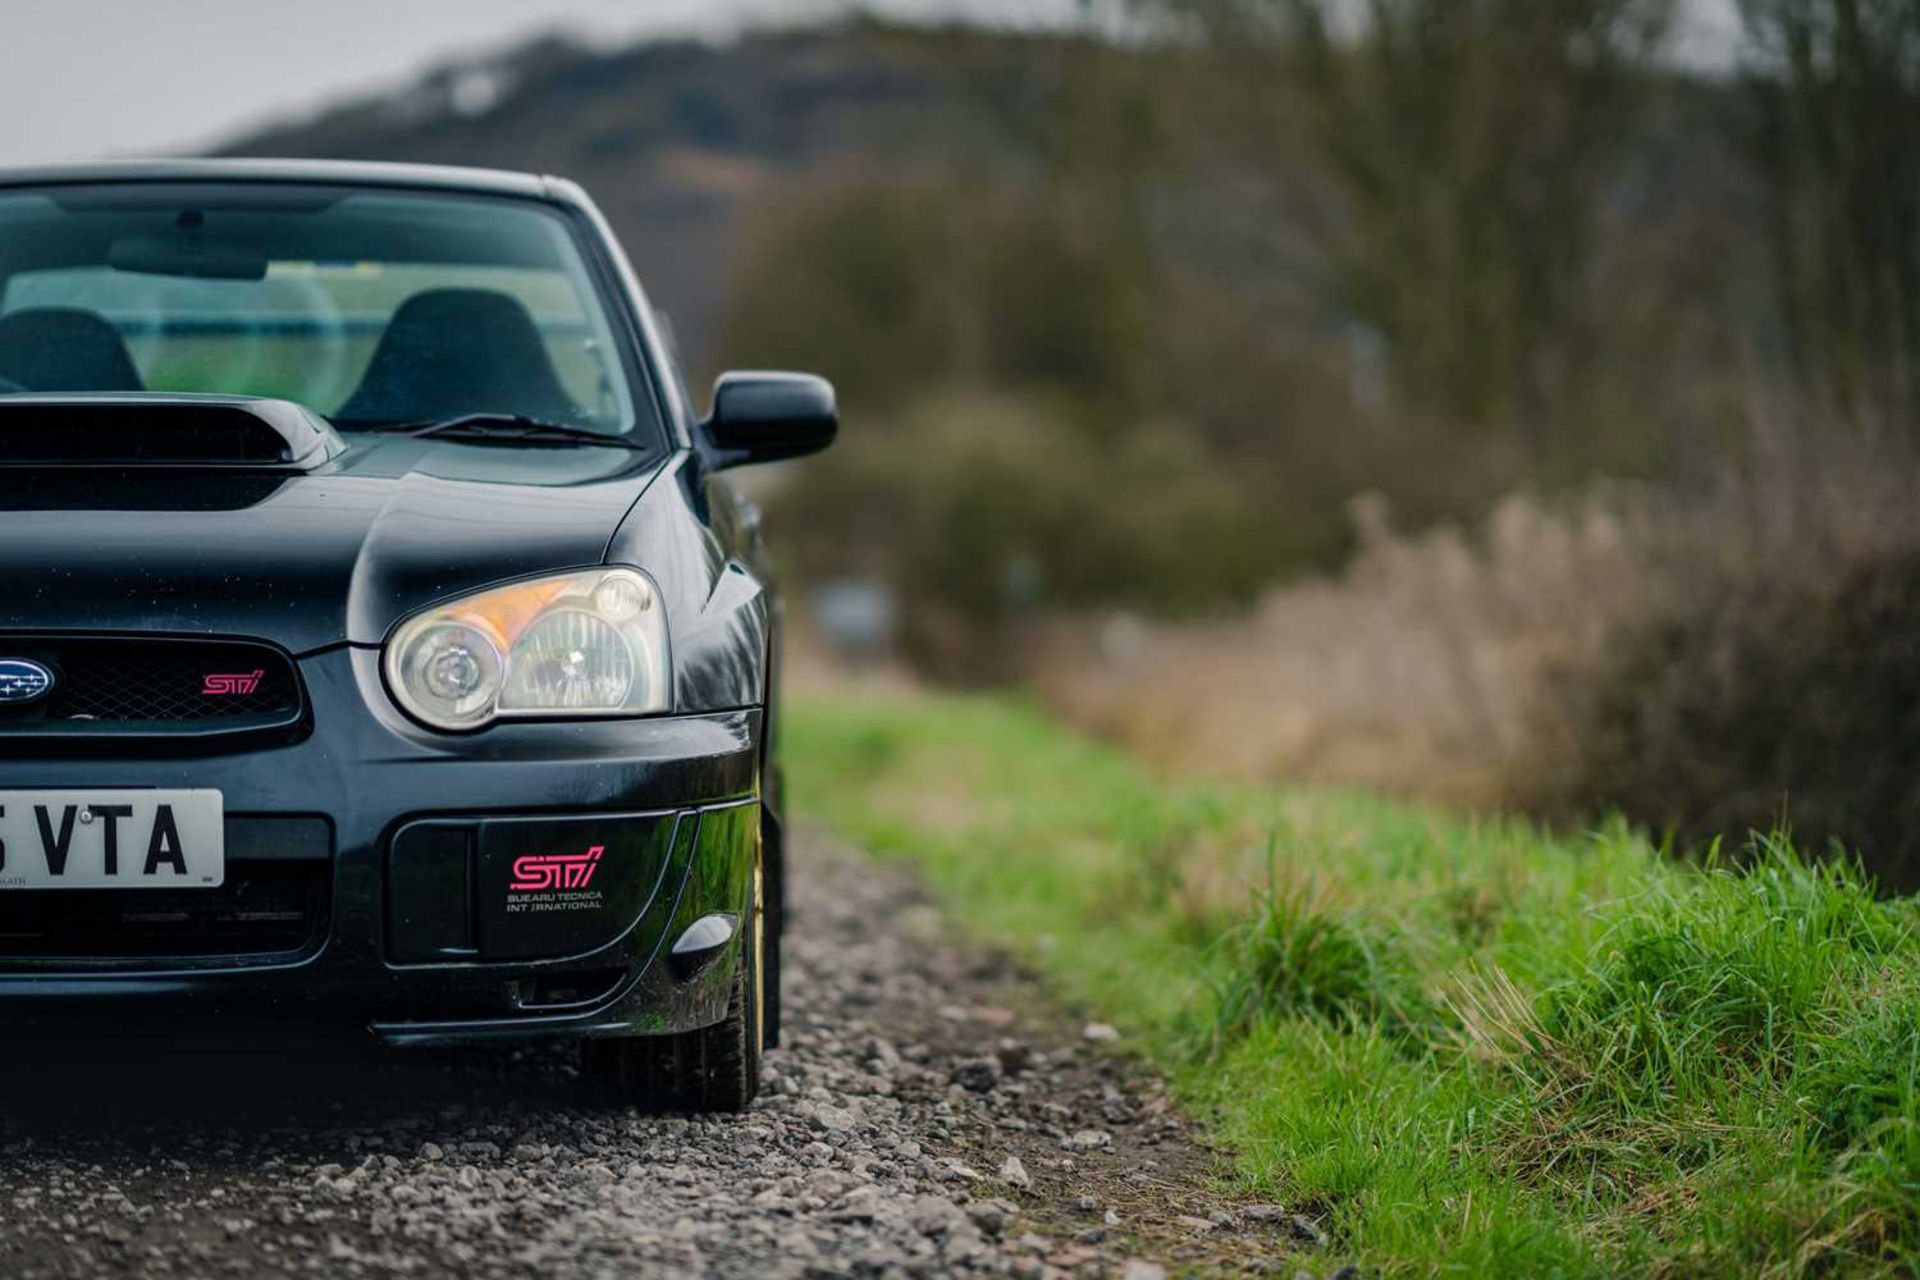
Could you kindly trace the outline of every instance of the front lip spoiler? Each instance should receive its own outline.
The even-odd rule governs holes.
[[[584,1010],[559,1010],[546,1014],[531,1013],[513,1017],[433,1021],[376,1021],[367,1029],[378,1042],[394,1048],[438,1048],[535,1040],[620,1038],[671,1033],[709,1024],[723,1014],[726,991],[734,966],[720,962],[738,954],[740,934],[735,928],[724,942],[697,953],[699,964],[692,968],[668,962],[670,949],[663,940],[650,962],[640,967],[612,994]]]
[[[579,1015],[462,1021],[407,1023],[374,1023],[367,1028],[378,1042],[392,1048],[440,1048],[535,1040],[613,1038],[633,1035],[631,1020],[611,1009],[584,1018]]]

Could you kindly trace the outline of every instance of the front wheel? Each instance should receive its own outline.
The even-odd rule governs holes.
[[[624,1098],[653,1109],[707,1112],[740,1112],[746,1110],[757,1096],[764,1039],[766,932],[761,869],[757,860],[746,920],[746,936],[736,968],[727,1018],[714,1026],[676,1035],[587,1042],[583,1047],[583,1069],[588,1078],[615,1088]]]

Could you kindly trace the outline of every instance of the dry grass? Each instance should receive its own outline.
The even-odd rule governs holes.
[[[1733,798],[1704,816],[1685,811],[1699,796],[1649,794],[1659,788],[1620,763],[1723,753],[1725,742],[1697,743],[1654,702],[1710,689],[1713,705],[1699,715],[1725,740],[1793,734],[1794,706],[1768,708],[1769,724],[1742,722],[1752,669],[1788,667],[1807,655],[1779,654],[1863,572],[1875,598],[1908,596],[1909,564],[1920,564],[1915,465],[1877,453],[1807,455],[1786,448],[1689,496],[1616,485],[1550,504],[1522,495],[1502,501],[1479,528],[1445,526],[1402,536],[1377,499],[1354,504],[1359,550],[1342,576],[1279,586],[1246,618],[1190,624],[1056,624],[1037,647],[1036,682],[1046,700],[1079,725],[1122,744],[1164,772],[1351,783],[1478,806],[1518,806],[1563,817],[1615,805],[1658,825],[1719,820],[1764,824],[1795,777],[1730,758],[1710,784]],[[1656,632],[1673,651],[1623,663],[1644,632]],[[1675,688],[1646,691],[1649,662]],[[1680,627],[1677,643],[1656,629]]]
[[[1632,607],[1640,591],[1635,557],[1645,540],[1643,501],[1614,492],[1556,512],[1522,496],[1505,500],[1477,533],[1447,525],[1416,536],[1397,535],[1378,500],[1355,503],[1360,550],[1343,576],[1278,587],[1246,619],[1179,625],[1109,624],[1102,634],[1065,626],[1051,633],[1035,678],[1045,698],[1077,723],[1123,743],[1153,764],[1171,771],[1356,783],[1479,803],[1500,797],[1513,762],[1531,746],[1531,694],[1545,669],[1590,654],[1601,643],[1607,620]]]

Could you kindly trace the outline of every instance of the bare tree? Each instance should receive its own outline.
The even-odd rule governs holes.
[[[1920,171],[1920,0],[1740,0],[1749,42],[1749,81],[1757,93],[1756,163],[1768,182],[1785,335],[1797,369],[1825,407],[1873,433],[1908,434],[1920,425]]]
[[[1279,112],[1247,104],[1236,115],[1253,133],[1300,128],[1328,182],[1309,215],[1336,313],[1382,338],[1394,391],[1405,408],[1513,435],[1535,456],[1548,446],[1557,408],[1575,393],[1591,343],[1583,297],[1592,282],[1592,242],[1647,78],[1671,14],[1670,0],[1174,0],[1175,12],[1214,47],[1242,92],[1277,100],[1285,84],[1300,87],[1304,121],[1283,121]],[[1279,180],[1298,178],[1290,161],[1275,168]]]

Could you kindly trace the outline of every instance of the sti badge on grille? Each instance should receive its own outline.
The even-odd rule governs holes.
[[[38,701],[50,693],[55,683],[55,676],[48,667],[28,659],[0,658],[0,706],[24,705]]]

